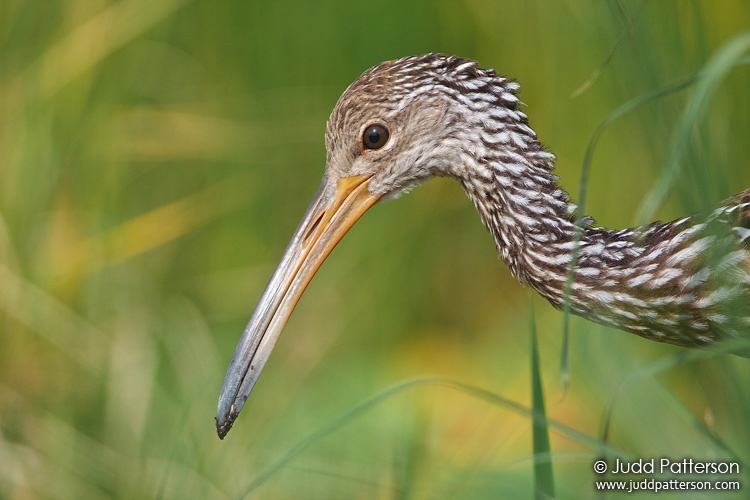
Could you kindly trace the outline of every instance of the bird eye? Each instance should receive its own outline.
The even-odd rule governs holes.
[[[388,130],[385,126],[378,124],[368,126],[363,135],[363,145],[364,149],[374,150],[382,148],[388,142],[389,136]]]

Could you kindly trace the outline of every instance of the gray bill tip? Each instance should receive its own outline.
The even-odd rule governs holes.
[[[222,415],[220,414],[215,417],[215,419],[217,434],[222,441],[231,429],[234,422],[238,415],[234,403],[233,403],[230,408],[228,413]]]
[[[234,422],[234,418],[230,417],[223,419],[216,417],[216,426],[218,437],[223,440],[231,428]]]

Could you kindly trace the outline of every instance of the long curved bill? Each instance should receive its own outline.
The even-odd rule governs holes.
[[[218,403],[216,422],[218,435],[222,439],[228,433],[249,395],[273,349],[282,330],[303,292],[317,270],[336,245],[363,214],[379,200],[382,195],[373,195],[368,191],[369,177],[354,176],[331,181],[324,179],[295,232],[280,262],[262,295],[237,346],[225,376]]]

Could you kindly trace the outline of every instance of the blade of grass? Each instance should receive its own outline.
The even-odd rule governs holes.
[[[235,176],[227,180],[218,182],[201,190],[132,217],[101,233],[72,241],[63,246],[57,246],[50,260],[53,274],[67,278],[84,274],[92,274],[125,261],[136,258],[185,236],[219,219],[245,203],[244,199],[226,196],[231,186],[239,183],[253,187],[253,182],[248,182],[248,176]]]
[[[740,464],[740,470],[747,476],[750,472],[750,465],[732,450],[730,446],[726,443],[699,418],[688,409],[683,402],[676,398],[670,391],[666,389],[660,384],[656,385],[660,392],[662,397],[669,401],[683,419],[688,422],[702,435],[715,446],[717,450],[730,460]]]
[[[534,419],[544,419],[547,425],[562,435],[574,440],[600,454],[607,453],[629,459],[629,454],[598,439],[560,423],[535,414],[534,410],[487,390],[446,378],[431,377],[406,381],[390,387],[374,395],[323,426],[302,440],[279,458],[253,479],[239,496],[239,498],[246,498],[269,479],[284,468],[289,463],[306,450],[326,437],[354,420],[377,405],[400,393],[413,388],[425,386],[440,386],[458,390],[478,399],[483,400],[491,404],[505,408],[515,413]]]
[[[615,406],[629,388],[640,380],[653,378],[657,375],[668,371],[682,364],[700,361],[724,354],[746,350],[750,343],[750,339],[732,339],[719,345],[714,351],[682,350],[649,363],[632,372],[623,380],[615,391],[607,405],[603,414],[602,429],[600,434],[602,442],[606,443],[609,438],[609,430],[612,424]],[[742,470],[748,470],[747,464],[723,441],[702,422],[697,418],[678,400],[668,391],[664,391],[681,416],[712,442],[723,454],[733,460],[743,464]]]
[[[718,87],[733,67],[746,61],[747,54],[750,49],[750,31],[744,31],[733,37],[720,48],[715,53],[699,73],[700,79],[685,109],[684,113],[676,131],[667,165],[651,191],[645,198],[638,211],[636,221],[642,224],[653,219],[657,210],[664,202],[683,168],[682,163],[683,154],[688,147],[697,124],[702,118],[708,107],[708,103]]]
[[[532,410],[534,415],[532,421],[532,433],[534,460],[534,490],[535,498],[555,498],[553,464],[550,459],[551,453],[543,388],[541,378],[535,317],[533,307],[533,303],[530,299],[529,310],[531,371],[532,393]]]
[[[680,159],[696,123],[701,118],[710,97],[731,68],[741,64],[748,64],[747,52],[750,48],[750,32],[743,32],[727,42],[705,66],[700,72],[685,79],[636,98],[623,104],[603,120],[592,135],[584,157],[579,185],[579,195],[578,210],[580,215],[575,236],[571,262],[563,294],[563,338],[560,367],[563,390],[567,390],[570,378],[569,373],[568,351],[570,314],[570,304],[569,299],[578,259],[579,246],[586,220],[585,213],[587,189],[593,153],[602,135],[611,123],[638,107],[688,87],[696,82],[701,82],[689,103],[677,132],[669,162],[657,184],[641,205],[636,220],[641,223],[651,220],[658,206],[662,204],[678,175],[680,168]]]
[[[187,3],[187,0],[172,0],[156,2],[145,2],[141,0],[128,0],[115,3],[74,29],[54,45],[49,48],[35,64],[40,69],[37,78],[30,80],[40,82],[42,94],[45,98],[51,97],[65,85],[101,62],[117,50],[161,21],[173,14]]]
[[[625,41],[629,39],[632,33],[632,27],[646,5],[646,1],[643,0],[632,17],[625,16],[624,23],[624,30],[600,65],[595,68],[590,77],[571,93],[572,98],[578,97],[584,93],[590,88],[609,65],[613,59],[615,54]]]
[[[103,339],[107,338],[99,328],[82,316],[71,307],[21,275],[0,264],[0,314],[6,314],[46,341],[55,346],[72,360],[80,367],[94,374],[100,373],[101,366],[106,358],[103,353],[107,347],[106,342],[92,342],[91,339]]]
[[[567,391],[570,379],[569,370],[569,351],[568,347],[570,327],[570,296],[576,267],[578,262],[580,242],[588,220],[585,216],[587,191],[593,155],[600,138],[611,124],[624,115],[643,105],[688,87],[698,79],[698,74],[690,77],[631,100],[618,107],[600,123],[590,139],[583,159],[579,186],[578,209],[580,215],[577,224],[571,262],[566,280],[563,296],[563,335],[560,368],[563,390]]]

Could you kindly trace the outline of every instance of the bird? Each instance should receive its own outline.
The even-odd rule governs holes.
[[[499,255],[519,282],[535,290],[557,309],[567,307],[574,314],[651,340],[689,347],[709,347],[725,340],[750,334],[750,188],[696,215],[619,230],[598,227],[590,217],[580,215],[554,172],[555,156],[541,143],[521,108],[519,83],[469,59],[434,52],[381,63],[366,71],[342,93],[325,127],[326,165],[324,177],[260,299],[231,359],[220,394],[216,419],[217,434],[223,439],[231,428],[257,380],[285,324],[312,277],[334,247],[367,210],[376,204],[397,197],[433,177],[453,177],[463,188],[495,242]]]

